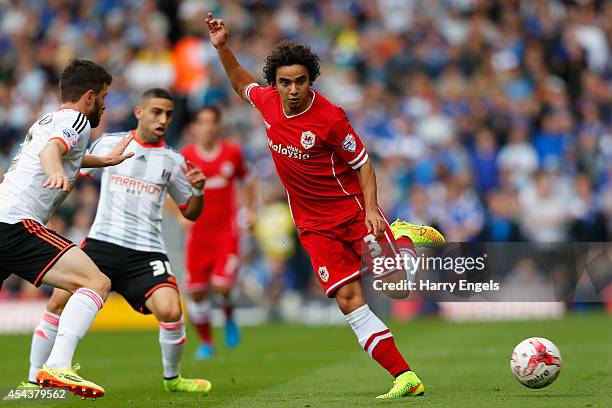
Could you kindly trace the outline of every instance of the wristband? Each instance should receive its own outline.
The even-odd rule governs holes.
[[[200,197],[204,195],[204,191],[202,189],[198,189],[194,187],[192,187],[192,195],[195,196]]]

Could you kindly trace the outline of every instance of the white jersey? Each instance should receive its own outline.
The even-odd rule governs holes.
[[[134,138],[124,152],[135,152],[133,157],[116,166],[103,168],[100,196],[96,216],[88,237],[135,250],[150,252],[166,252],[161,229],[163,206],[168,193],[180,207],[186,205],[191,195],[191,186],[181,168],[186,163],[182,155],[161,143],[157,146],[144,146]],[[100,156],[106,156],[118,142],[131,132],[105,134],[92,145],[89,153]]]
[[[62,109],[55,112],[49,113],[32,125],[5,175],[4,179],[0,186],[0,222],[12,224],[19,222],[24,219],[32,219],[44,225],[53,211],[63,200],[68,194],[59,189],[50,189],[42,186],[48,177],[43,170],[38,155],[45,145],[52,139],[58,139],[65,144],[67,151],[62,160],[62,165],[65,175],[73,182],[76,178],[89,142],[91,128],[88,119],[81,113],[71,109]]]

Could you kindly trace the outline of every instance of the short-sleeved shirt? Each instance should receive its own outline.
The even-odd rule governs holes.
[[[96,216],[88,237],[139,251],[166,253],[162,235],[162,217],[164,201],[168,193],[180,208],[186,206],[191,196],[191,187],[181,167],[185,165],[185,160],[181,155],[161,142],[157,145],[143,145],[134,137],[124,152],[134,152],[134,156],[115,166],[105,167],[102,172],[100,196]],[[105,134],[90,147],[90,153],[99,156],[106,156],[122,138],[127,136],[130,132]],[[83,169],[84,174],[91,173],[92,169]]]
[[[297,228],[324,229],[329,225],[342,223],[364,209],[363,193],[359,181],[357,170],[368,160],[368,155],[359,137],[351,125],[343,109],[333,104],[316,91],[310,90],[312,97],[310,106],[300,114],[286,115],[282,108],[280,95],[275,87],[263,87],[253,83],[245,88],[245,94],[254,107],[258,109],[263,117],[268,139],[268,144],[279,177],[285,188],[289,204]]]
[[[202,213],[190,229],[190,239],[200,244],[216,245],[227,239],[238,239],[237,217],[238,201],[236,186],[237,182],[245,177],[247,172],[245,162],[239,145],[221,140],[218,152],[213,155],[205,155],[196,144],[188,145],[180,151],[184,157],[203,172],[206,177],[205,192],[205,203]]]
[[[13,224],[25,219],[32,219],[41,224],[45,224],[53,211],[63,200],[68,194],[59,189],[51,189],[42,187],[48,177],[43,169],[38,155],[45,146],[51,140],[57,139],[65,145],[66,151],[61,160],[64,173],[71,181],[76,180],[89,140],[91,128],[86,116],[79,112],[71,109],[62,109],[55,112],[49,113],[42,117],[31,126],[0,186],[0,222]]]

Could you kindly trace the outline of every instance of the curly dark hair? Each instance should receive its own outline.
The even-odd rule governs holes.
[[[310,85],[312,85],[320,73],[320,58],[312,51],[310,47],[290,40],[284,40],[275,45],[271,54],[266,59],[266,64],[263,70],[263,75],[269,85],[273,86],[276,82],[276,71],[279,66],[302,65],[306,67],[309,73]]]
[[[70,61],[66,66],[60,76],[59,86],[60,90],[60,98],[62,102],[75,102],[79,100],[82,95],[92,89],[97,95],[105,85],[109,86],[112,82],[112,76],[101,66],[91,61],[75,59]]]

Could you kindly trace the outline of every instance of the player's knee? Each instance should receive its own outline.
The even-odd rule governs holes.
[[[202,292],[192,292],[190,295],[191,299],[196,303],[201,301],[205,299],[206,297],[206,292],[204,291],[200,291]]]
[[[398,300],[407,298],[410,294],[410,290],[405,284],[408,280],[406,270],[399,270],[394,273],[381,279],[383,284],[382,289],[383,294],[389,298]]]
[[[410,294],[411,293],[409,289],[405,288],[403,289],[386,289],[382,291],[384,295],[391,299],[397,300],[406,299]]]
[[[216,292],[225,297],[227,297],[228,296],[230,292],[230,288],[221,286],[215,286],[214,289]]]
[[[176,322],[180,320],[182,316],[182,311],[179,303],[172,302],[168,302],[168,303],[159,308],[157,312],[157,317],[159,321],[164,322]]]
[[[365,304],[365,302],[359,281],[355,281],[348,284],[342,286],[336,291],[335,296],[336,301],[341,311],[345,314],[350,313]]]
[[[89,279],[88,286],[84,286],[94,291],[102,297],[105,301],[111,289],[112,284],[110,280],[107,276],[102,273],[98,271]]]
[[[71,279],[71,283],[65,286],[64,289],[74,292],[81,288],[85,288],[95,291],[104,301],[107,298],[112,286],[110,279],[96,268],[86,273],[78,274]]]
[[[352,293],[347,293],[349,294],[344,294],[336,295],[336,301],[341,311],[345,314],[350,313],[360,307],[363,306],[364,302],[362,298],[356,294]]]

